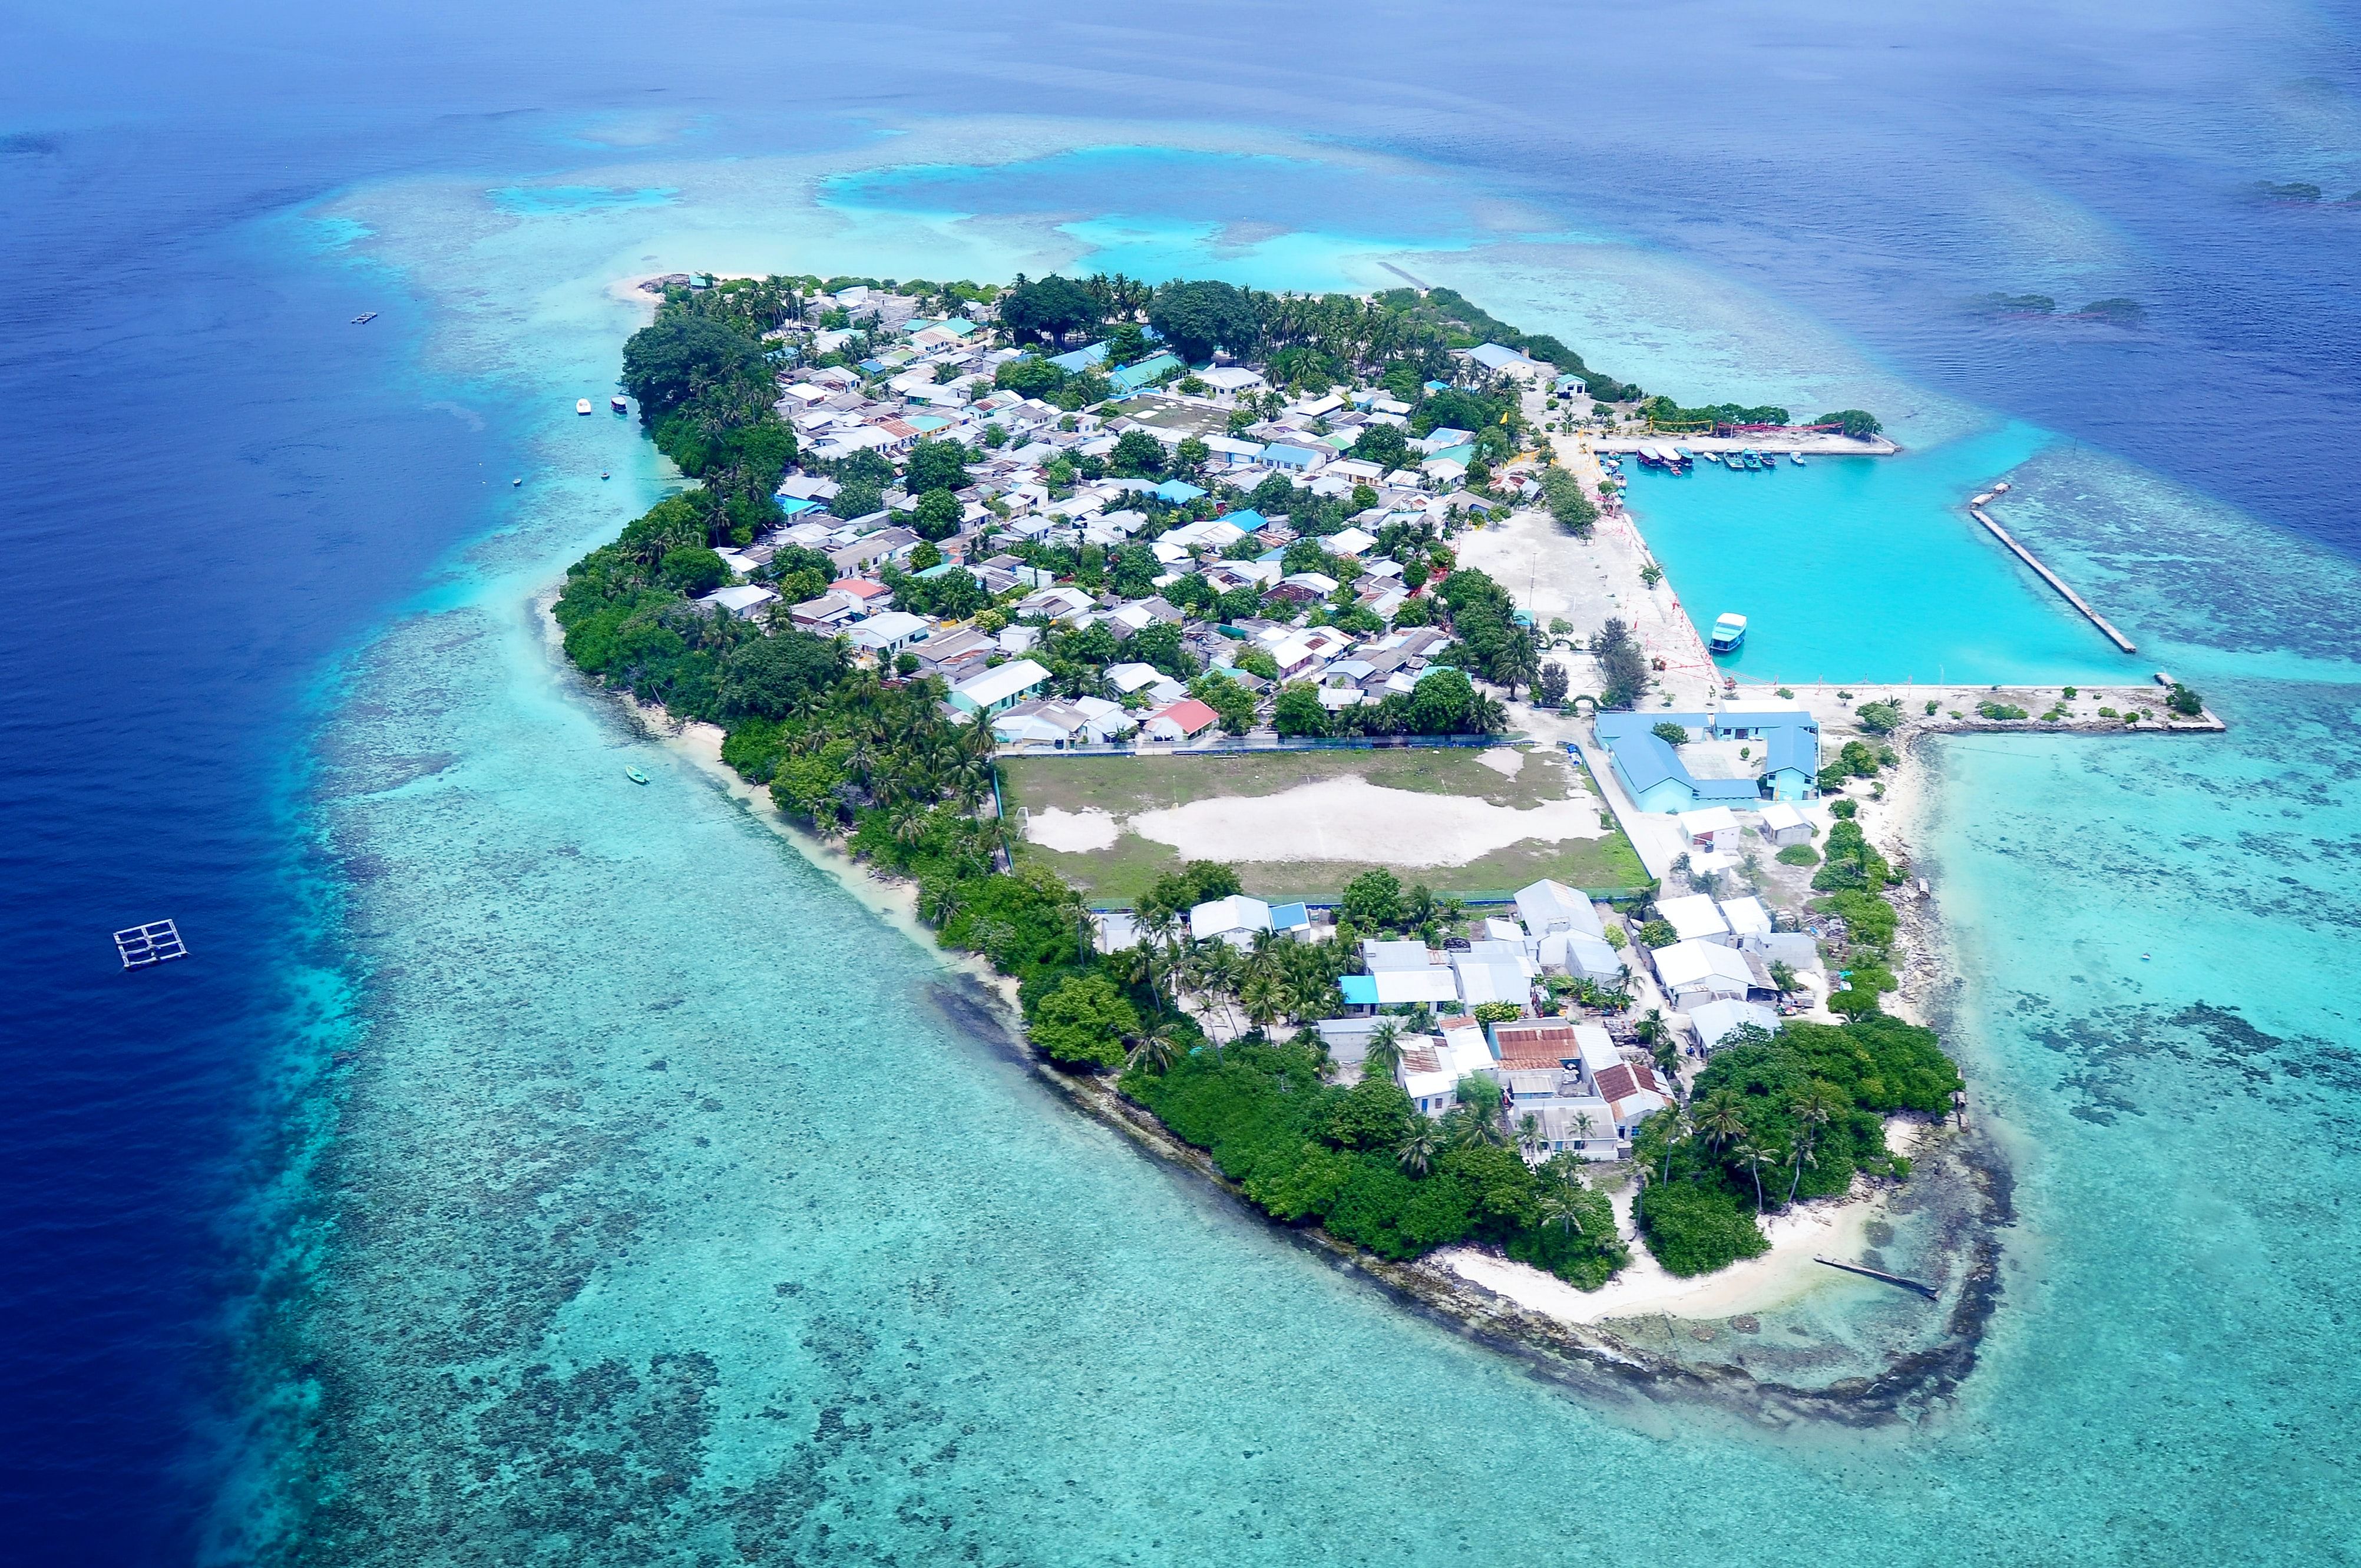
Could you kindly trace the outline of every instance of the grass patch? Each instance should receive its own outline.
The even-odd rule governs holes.
[[[1119,817],[1216,798],[1263,796],[1348,774],[1379,787],[1439,795],[1462,795],[1521,811],[1568,798],[1598,799],[1592,782],[1559,753],[1536,750],[1513,779],[1483,763],[1474,750],[1276,752],[1213,756],[1016,758],[1002,762],[1004,793],[1008,810],[1099,810]],[[1246,890],[1264,898],[1334,901],[1350,878],[1377,866],[1455,896],[1500,895],[1544,877],[1597,892],[1644,884],[1646,871],[1626,836],[1617,828],[1601,839],[1526,839],[1456,866],[1411,866],[1374,853],[1357,861],[1236,861]],[[1098,905],[1127,905],[1183,861],[1171,847],[1124,831],[1106,850],[1061,853],[1027,841],[1019,848],[1019,859],[1054,872]]]

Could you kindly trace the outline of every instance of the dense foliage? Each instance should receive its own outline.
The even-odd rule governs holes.
[[[1722,1047],[1694,1082],[1687,1105],[1670,1107],[1647,1120],[1635,1141],[1635,1159],[1650,1183],[1637,1204],[1641,1228],[1653,1254],[1675,1275],[1708,1272],[1765,1249],[1756,1216],[1795,1201],[1843,1194],[1860,1173],[1887,1179],[1907,1174],[1908,1162],[1886,1150],[1882,1117],[1900,1111],[1941,1116],[1962,1082],[1932,1031],[1880,1014],[1832,1025],[1791,1021],[1773,1036],[1747,1029]]]
[[[1485,1242],[1584,1288],[1596,1288],[1626,1261],[1607,1198],[1584,1183],[1576,1160],[1559,1155],[1535,1168],[1512,1146],[1510,1131],[1466,1108],[1434,1124],[1421,1115],[1390,1077],[1372,1073],[1349,1089],[1323,1082],[1318,1047],[1310,1041],[1280,1044],[1245,1040],[1221,1050],[1203,1045],[1176,1058],[1161,1074],[1135,1067],[1122,1085],[1180,1136],[1210,1151],[1217,1167],[1263,1209],[1284,1222],[1320,1222],[1334,1235],[1389,1258],[1408,1259],[1453,1242]]]

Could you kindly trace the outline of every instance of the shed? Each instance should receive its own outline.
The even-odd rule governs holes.
[[[1772,845],[1782,848],[1797,843],[1808,843],[1814,835],[1812,826],[1794,806],[1782,799],[1767,803],[1761,809],[1757,833]]]
[[[1747,1001],[1719,999],[1700,1003],[1688,1009],[1691,1024],[1707,1050],[1717,1048],[1734,1030],[1750,1025],[1770,1033],[1780,1028],[1780,1017],[1771,1008]]]
[[[1596,938],[1603,937],[1604,926],[1587,896],[1554,880],[1543,879],[1521,889],[1514,897],[1520,916],[1528,930],[1537,937],[1555,932],[1576,931]]]
[[[1732,939],[1729,925],[1720,908],[1708,894],[1694,894],[1669,898],[1660,898],[1655,902],[1659,917],[1673,927],[1679,942],[1704,941],[1729,945]]]

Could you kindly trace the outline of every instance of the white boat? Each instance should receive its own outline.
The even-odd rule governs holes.
[[[579,415],[590,415],[593,411],[593,403],[587,398],[577,400],[576,412]]]
[[[615,414],[621,415],[628,413],[629,408],[628,399],[619,394],[610,398],[610,407]]]
[[[1795,466],[1806,466],[1800,453],[1791,452],[1789,455],[1790,462]]]
[[[1748,624],[1746,617],[1733,612],[1721,615],[1713,627],[1709,641],[1709,652],[1717,654],[1735,652],[1744,640]]]

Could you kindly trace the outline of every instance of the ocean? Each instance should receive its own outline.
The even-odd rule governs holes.
[[[1550,14],[1218,6],[1121,19],[1052,4],[827,22],[763,5],[674,22],[613,5],[414,7],[393,18],[263,4],[205,16],[125,4],[12,17],[0,128],[0,513],[17,591],[0,644],[16,786],[5,799],[7,1161],[0,1198],[5,1508],[14,1560],[49,1563],[1726,1561],[1732,1553],[1941,1562],[2349,1561],[2356,1177],[2355,604],[2361,543],[2334,450],[2361,395],[2352,257],[2361,175],[2349,18],[2295,6],[2007,6],[1960,20],[1728,5]],[[977,1022],[962,983],[560,667],[532,600],[670,482],[631,424],[571,409],[607,391],[639,310],[617,280],[686,267],[978,278],[1101,268],[1310,289],[1440,283],[1679,398],[1876,409],[1910,451],[1883,464],[1641,481],[1632,504],[1695,615],[1747,609],[1750,674],[2060,682],[2168,667],[2232,724],[2218,739],[1957,737],[1931,747],[1934,816],[1916,848],[1953,944],[1944,1024],[2015,1179],[2001,1310],[1958,1397],[1897,1430],[1767,1430],[1727,1412],[1562,1387],[1391,1302],[1055,1102]],[[2007,477],[2003,521],[2141,645],[2119,657],[1958,513],[1966,490]],[[175,916],[194,959],[125,976],[105,934]],[[1836,1280],[1772,1329],[1828,1335],[1894,1303]],[[2323,203],[2256,201],[2259,180],[2317,183]],[[2048,315],[1977,307],[1992,292],[2053,297]],[[2135,325],[2077,314],[2111,297],[2139,302]]]

